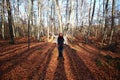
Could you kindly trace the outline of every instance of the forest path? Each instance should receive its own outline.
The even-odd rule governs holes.
[[[93,78],[91,74],[87,68],[84,64],[80,58],[77,62],[75,59],[77,57],[76,53],[72,52],[72,53],[68,51],[73,49],[69,48],[69,50],[67,45],[65,45],[65,46],[63,54],[64,56],[64,60],[58,58],[58,54],[57,45],[54,43],[31,43],[30,49],[28,51],[27,46],[27,44],[21,44],[9,46],[6,46],[5,49],[1,50],[0,57],[0,80],[74,80],[79,79],[79,80],[84,78],[85,79],[93,80]],[[87,69],[89,74],[90,75],[85,76],[86,72]],[[85,72],[84,74],[82,73]],[[74,54],[76,55],[73,55]]]
[[[68,45],[64,45],[64,49],[63,53],[64,59],[62,59],[58,58],[58,54],[57,45],[56,43],[46,43],[44,42],[40,43],[36,42],[32,42],[29,51],[27,48],[27,43],[13,45],[4,47],[1,51],[0,49],[0,80],[98,80],[103,80],[109,77],[108,72],[103,72],[105,71],[101,69],[103,68],[98,68],[95,64],[94,59],[99,58],[98,56],[102,56],[101,55],[97,49],[89,46],[80,44],[75,46]]]

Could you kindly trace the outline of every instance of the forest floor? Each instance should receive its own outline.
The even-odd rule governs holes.
[[[106,51],[100,50],[93,46],[87,44],[79,43],[76,44],[70,43],[68,45],[64,45],[64,51],[63,53],[64,59],[62,59],[58,58],[58,54],[57,45],[56,43],[46,42],[38,42],[33,40],[30,45],[30,49],[28,50],[27,44],[25,41],[28,39],[24,38],[20,38],[22,39],[17,39],[15,44],[14,45],[10,45],[7,41],[0,40],[0,80],[120,80],[120,54],[113,53],[109,51]]]

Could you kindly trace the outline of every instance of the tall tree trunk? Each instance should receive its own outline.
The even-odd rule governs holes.
[[[41,0],[38,0],[38,18],[39,22],[38,29],[38,40],[40,40],[40,36],[42,36],[40,34],[42,31],[41,18],[42,13],[40,12],[42,11],[41,8],[42,10],[41,5]]]
[[[108,11],[108,6],[109,0],[106,1],[105,10],[102,12],[105,13],[105,26],[103,30],[103,37],[101,47],[103,47],[104,41],[105,39],[106,41],[107,35],[107,29],[108,23],[107,19]]]
[[[5,39],[5,32],[4,19],[4,0],[2,0],[2,6],[3,4],[2,13],[2,38]]]
[[[90,23],[91,26],[93,21],[94,15],[96,4],[96,0],[94,0],[93,8],[92,15]]]
[[[74,4],[73,0],[70,0],[70,4],[69,17],[69,22],[71,22],[71,25],[70,30],[71,36],[73,36],[73,31],[75,30],[73,30],[75,26],[74,23],[75,19],[74,21],[74,10],[73,12],[74,8]],[[72,37],[72,38],[73,38],[74,37]]]
[[[69,0],[67,0],[66,5],[66,23],[68,23],[68,4]]]
[[[84,34],[85,39],[85,43],[88,43],[88,38],[90,34],[90,28],[91,20],[90,22],[91,18],[91,12],[92,0],[90,0],[90,4],[88,16],[89,26],[88,31],[85,31],[85,36]]]
[[[52,37],[53,39],[54,33],[54,4],[52,2],[51,9],[51,27]]]
[[[94,0],[93,9],[91,19],[89,23],[89,31],[88,36],[90,36],[92,26],[91,28],[91,26],[93,21],[95,9],[96,4],[96,0]]]
[[[83,2],[84,4],[83,0],[81,2],[80,11],[81,19],[80,17],[81,22],[81,26],[80,31],[81,33],[83,26]]]
[[[54,13],[53,16],[54,14],[53,20],[54,18],[54,25],[53,23],[54,27],[54,32],[55,34],[56,27],[55,23],[56,19],[55,18],[56,14],[55,5],[52,0],[53,6]]]
[[[33,20],[34,16],[34,9],[33,11],[34,0],[31,0],[31,24],[32,26],[34,24]]]
[[[5,1],[7,2],[7,6],[8,16],[9,27],[10,37],[10,43],[13,44],[14,44],[14,37],[13,32],[12,21],[12,17],[11,10],[10,1],[9,0]]]
[[[20,21],[19,10],[19,2],[20,4],[19,0],[17,0],[17,10],[18,8],[17,15],[16,14],[17,18],[16,20],[18,24],[17,23],[16,27],[20,28],[20,24],[19,26]],[[21,32],[20,33],[18,29],[17,33],[18,31],[18,34],[22,33]],[[16,29],[15,32],[16,33]],[[21,35],[18,36],[19,37]],[[15,24],[16,24],[16,23],[15,22]],[[17,36],[16,34],[15,35]]]
[[[62,20],[60,9],[58,0],[54,0],[56,5],[56,7],[58,11],[57,10],[59,21],[59,33],[63,33]]]
[[[112,16],[111,29],[111,33],[110,37],[109,44],[111,44],[114,31],[115,31],[114,23],[114,19],[115,9],[115,0],[112,0]]]
[[[28,20],[28,50],[30,47],[30,25],[31,13],[31,7],[32,3],[31,5],[31,0],[29,0],[29,7]]]
[[[49,27],[50,22],[48,21],[50,21],[49,10],[47,12],[47,28],[48,26],[47,31],[47,40],[49,43],[50,38],[49,40],[50,36],[50,25]],[[51,4],[49,2],[51,1],[48,0],[48,6]]]
[[[76,0],[77,5],[76,3],[77,6],[76,7],[76,28],[78,25],[78,0]]]
[[[100,31],[100,26],[101,28],[100,23],[100,16],[99,18],[100,12],[100,0],[99,1],[99,6],[97,16],[97,21],[99,21],[95,32],[95,38],[99,37],[98,36],[98,31]]]
[[[33,35],[34,32],[34,28],[33,26],[34,24],[34,19],[33,21],[34,17],[34,11],[33,7],[34,3],[34,0],[31,0],[31,16],[30,21],[31,19],[31,25],[30,29],[31,31],[30,35],[33,37],[34,37],[34,33]]]

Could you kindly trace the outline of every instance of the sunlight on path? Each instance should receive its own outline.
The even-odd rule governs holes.
[[[46,71],[46,76],[45,80],[59,80],[64,78],[65,79],[69,80],[73,80],[73,75],[70,69],[70,67],[68,59],[66,55],[67,53],[66,54],[65,49],[63,53],[64,58],[64,62],[61,58],[61,60],[58,60],[58,52],[57,47],[56,47],[53,52],[53,54],[49,65],[48,66],[47,73]]]
[[[46,74],[46,76],[45,80],[53,80],[54,75],[55,71],[56,68],[58,63],[57,60],[58,53],[57,48],[55,48],[52,53],[53,53],[52,56],[50,63],[48,66]]]
[[[66,51],[64,49],[64,54],[63,55],[65,59],[64,62],[65,66],[64,64],[66,75],[68,80],[75,80],[73,78],[73,74],[70,69],[69,59],[68,59]]]

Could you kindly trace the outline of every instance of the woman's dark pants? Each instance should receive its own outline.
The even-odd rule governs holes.
[[[63,57],[63,46],[58,46],[59,56],[59,57]]]

